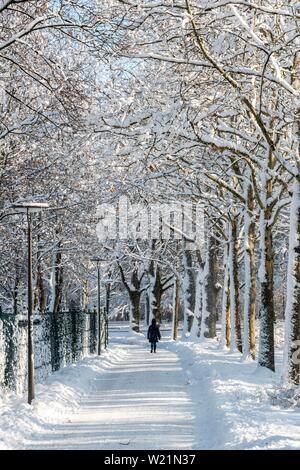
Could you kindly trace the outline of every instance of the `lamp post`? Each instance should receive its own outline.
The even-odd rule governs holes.
[[[12,205],[12,208],[18,213],[25,213],[27,220],[27,234],[28,256],[27,260],[28,262],[28,295],[27,299],[28,303],[28,327],[27,325],[28,343],[27,356],[28,368],[27,372],[28,380],[28,404],[31,404],[35,394],[34,371],[34,362],[33,339],[33,328],[32,323],[33,305],[33,301],[32,297],[33,293],[32,280],[32,213],[39,212],[49,207],[48,203],[36,202],[20,202]]]
[[[101,355],[101,320],[100,301],[100,285],[101,281],[100,276],[100,268],[101,262],[107,261],[106,260],[99,257],[94,257],[90,259],[92,260],[91,261],[95,262],[97,266],[97,307],[98,325],[98,355]]]

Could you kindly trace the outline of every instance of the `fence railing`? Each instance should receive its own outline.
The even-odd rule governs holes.
[[[47,313],[33,316],[33,332],[34,354],[35,382],[43,382],[49,374],[88,355],[96,353],[97,349],[98,328],[97,313],[93,311],[70,311],[55,313]],[[7,313],[1,313],[0,318],[0,389],[23,393],[27,388],[27,331],[28,321],[26,316]],[[105,322],[102,322],[101,329],[102,342],[105,343]]]

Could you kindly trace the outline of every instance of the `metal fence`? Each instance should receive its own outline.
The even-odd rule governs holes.
[[[97,349],[97,338],[98,324],[96,312],[73,311],[71,312],[47,313],[33,317],[34,354],[35,370],[35,382],[42,383],[49,374],[88,355],[96,353]],[[9,313],[0,313],[0,389],[23,393],[27,388],[27,318],[23,315],[16,315]],[[102,323],[101,334],[103,345],[105,341],[105,322]]]

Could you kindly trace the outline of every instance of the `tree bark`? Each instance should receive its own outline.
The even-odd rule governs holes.
[[[85,281],[84,279],[83,290],[83,308],[86,312],[88,310],[89,296],[89,283],[87,278]]]
[[[130,294],[131,308],[132,322],[133,320],[132,329],[133,331],[140,332],[140,299],[141,295],[140,292],[135,291],[131,291]]]
[[[193,324],[195,307],[196,299],[196,285],[195,272],[193,268],[193,260],[192,251],[188,249],[184,249],[184,254],[185,279],[184,294],[184,333],[188,332],[189,333],[191,332],[192,324]]]
[[[180,282],[178,278],[175,278],[174,285],[174,295],[173,316],[173,321],[172,336],[174,341],[176,341],[178,336],[178,329],[179,315],[180,295]]]
[[[231,321],[231,317],[230,300],[230,279],[228,275],[227,283],[226,302],[226,327],[225,331],[226,343],[226,347],[229,348],[230,348],[231,325],[230,323]]]
[[[300,107],[297,113],[298,156],[296,154],[298,175],[294,182],[292,201],[290,213],[289,262],[288,263],[287,286],[287,297],[285,315],[285,341],[284,362],[283,367],[285,380],[294,384],[299,385],[300,380],[299,376],[300,372],[300,358],[299,354],[300,342]],[[300,54],[298,50],[294,56],[294,70],[298,70],[300,63]],[[300,89],[300,83],[299,76],[295,74],[293,78],[293,85],[298,92]]]
[[[132,272],[130,285],[127,283],[122,266],[118,263],[122,281],[128,293],[130,301],[131,307],[131,316],[132,330],[139,332],[140,330],[140,316],[141,318],[140,302],[142,291],[141,286],[144,272],[140,278],[138,272],[138,268],[139,267],[135,266]]]
[[[149,326],[150,322],[150,301],[148,291],[146,294],[146,325]]]
[[[221,335],[220,346],[222,349],[226,346],[227,348],[230,347],[230,284],[229,261],[229,243],[227,242],[225,247],[224,258],[224,282],[223,289],[222,308],[221,331]]]
[[[274,274],[273,251],[273,243],[272,228],[268,224],[271,215],[269,206],[261,214],[262,218],[261,222],[262,232],[260,236],[261,240],[261,261],[262,265],[260,269],[261,289],[260,329],[260,338],[258,364],[275,372],[274,343],[274,324],[275,320],[274,305],[274,283],[273,278]]]
[[[56,252],[55,267],[55,281],[54,296],[54,300],[53,313],[57,313],[61,310],[61,306],[63,287],[63,273],[62,258],[62,254],[60,250],[61,246],[61,244],[59,241],[58,246],[58,251]]]
[[[241,322],[240,301],[239,275],[238,262],[238,246],[237,231],[238,227],[236,218],[231,220],[230,234],[230,238],[229,265],[230,287],[230,302],[231,324],[230,328],[231,332],[230,346],[232,351],[236,349],[242,352]]]
[[[20,294],[19,288],[21,279],[20,272],[20,267],[18,255],[15,262],[15,273],[14,286],[12,294],[13,307],[13,311],[15,315],[19,313],[19,303],[20,305],[19,298],[19,292]]]
[[[46,309],[46,292],[44,284],[43,276],[43,272],[40,257],[40,251],[38,251],[37,254],[37,264],[36,279],[36,283],[34,293],[34,310],[38,309],[40,313],[44,312]],[[38,240],[39,244],[40,240]]]
[[[284,365],[284,379],[288,382],[299,385],[300,361],[299,353],[300,343],[300,178],[298,178],[294,184],[290,218],[289,256],[287,283],[287,299],[285,317],[285,342]]]
[[[245,283],[244,306],[244,332],[243,351],[244,357],[251,356],[254,360],[256,351],[256,333],[255,329],[256,309],[256,269],[255,254],[256,232],[255,223],[253,219],[254,201],[253,189],[250,183],[247,189],[247,205],[245,209],[244,221],[245,239],[244,264],[245,264]]]
[[[218,278],[219,265],[218,260],[219,243],[214,236],[209,236],[208,243],[208,255],[207,259],[208,265],[207,275],[205,283],[206,295],[206,307],[207,313],[205,321],[205,330],[204,336],[208,338],[215,338],[216,336],[217,309],[217,305],[220,288],[217,284]]]
[[[157,266],[155,270],[154,277],[154,283],[152,287],[152,311],[153,319],[154,317],[159,325],[161,322],[161,300],[163,291],[161,277],[161,271],[159,266]]]

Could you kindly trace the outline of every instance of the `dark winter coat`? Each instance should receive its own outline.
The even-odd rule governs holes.
[[[158,327],[156,324],[153,324],[149,326],[148,331],[147,337],[150,343],[155,343],[162,338]]]

